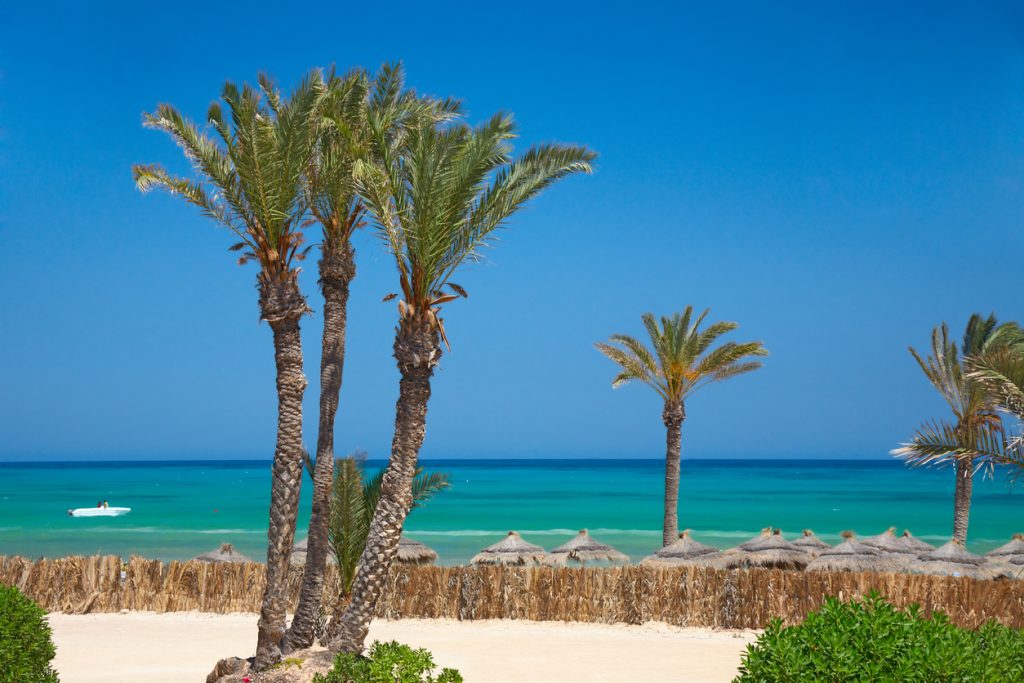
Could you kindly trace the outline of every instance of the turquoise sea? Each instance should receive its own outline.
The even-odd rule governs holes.
[[[267,461],[0,464],[0,555],[47,556],[104,553],[184,560],[228,541],[255,560],[264,558],[270,465]],[[424,462],[425,468],[449,473],[453,486],[410,515],[406,532],[437,550],[443,564],[460,564],[513,529],[548,549],[569,539],[580,527],[637,559],[659,547],[663,464],[655,460],[453,460]],[[763,526],[779,526],[788,538],[809,527],[828,542],[837,542],[840,532],[850,528],[862,535],[877,534],[892,524],[935,544],[947,540],[951,526],[953,480],[951,470],[910,470],[897,461],[688,461],[683,462],[680,519],[700,540],[724,548],[755,535]],[[976,478],[970,525],[970,549],[981,553],[1003,543],[1015,532],[1024,530],[1024,491],[998,475],[993,479]],[[68,508],[93,506],[99,500],[133,508],[124,518],[69,518]],[[305,536],[311,482],[304,479],[298,538]]]

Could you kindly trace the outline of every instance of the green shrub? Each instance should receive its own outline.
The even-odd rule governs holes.
[[[51,638],[51,630],[45,618],[46,613],[31,600],[20,593],[16,588],[0,584],[0,683],[57,683],[59,677],[49,664],[56,654]]]
[[[333,669],[326,674],[316,674],[313,683],[464,683],[461,675],[454,669],[444,668],[435,678],[434,673],[436,666],[430,653],[424,649],[415,650],[406,645],[395,642],[382,643],[375,641],[369,651],[368,656],[364,656],[341,653],[335,658]]]
[[[748,645],[736,683],[773,682],[811,682],[826,681],[832,683],[892,681],[916,683],[1024,681],[1024,632],[990,622],[975,630],[961,629],[952,624],[946,615],[937,612],[927,619],[916,604],[905,610],[896,609],[873,591],[861,601],[842,602],[830,597],[820,610],[811,614],[800,624],[784,628],[779,620],[775,619],[753,645]]]

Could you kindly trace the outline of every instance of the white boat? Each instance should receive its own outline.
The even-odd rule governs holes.
[[[112,517],[121,516],[129,513],[132,509],[128,507],[90,507],[88,508],[68,509],[68,515],[74,517]]]

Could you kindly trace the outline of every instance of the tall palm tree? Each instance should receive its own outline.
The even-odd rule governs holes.
[[[353,172],[356,162],[374,163],[369,138],[374,132],[393,145],[408,117],[432,115],[441,120],[456,113],[458,103],[417,97],[415,91],[404,89],[404,71],[401,66],[384,65],[372,80],[362,69],[343,75],[330,72],[319,112],[316,142],[307,172],[307,200],[312,214],[322,231],[319,285],[325,302],[320,381],[320,408],[316,457],[313,473],[314,488],[309,526],[307,556],[297,609],[283,643],[286,652],[311,646],[323,596],[323,583],[329,549],[328,530],[334,461],[333,437],[343,373],[347,314],[346,310],[350,284],[355,275],[354,250],[351,241],[352,233],[363,224],[366,206],[357,192]]]
[[[712,348],[719,337],[739,327],[735,322],[715,322],[700,330],[709,310],[705,310],[694,319],[692,306],[687,306],[683,313],[661,318],[660,324],[651,313],[643,314],[642,319],[650,340],[650,349],[633,337],[617,334],[610,337],[610,343],[596,343],[596,348],[622,368],[611,384],[614,389],[634,380],[649,385],[661,398],[663,402],[662,420],[667,430],[663,530],[663,545],[668,545],[678,539],[678,496],[680,481],[681,428],[686,415],[685,402],[692,394],[709,384],[761,368],[761,362],[749,359],[769,355],[761,342],[734,343],[728,342]]]
[[[411,489],[419,451],[424,438],[432,374],[442,355],[441,342],[447,342],[440,307],[467,293],[450,279],[462,264],[477,257],[480,249],[491,241],[496,229],[528,200],[562,177],[590,170],[595,154],[584,147],[550,144],[533,147],[513,162],[510,141],[516,134],[511,116],[499,114],[475,129],[459,121],[444,124],[422,119],[409,128],[400,144],[392,144],[375,134],[374,147],[381,164],[360,164],[357,173],[362,194],[397,265],[402,298],[398,303],[399,317],[393,351],[401,375],[391,456],[382,480],[381,491],[352,590],[351,601],[343,613],[333,620],[329,635],[332,648],[358,653],[361,649],[400,536],[404,520],[412,502]]]
[[[933,329],[930,356],[924,357],[911,347],[910,352],[928,379],[949,404],[956,422],[948,427],[950,435],[961,445],[978,447],[1000,441],[1003,427],[994,397],[984,384],[970,377],[964,366],[965,359],[981,359],[999,351],[1022,343],[1021,329],[1014,323],[999,324],[993,314],[986,318],[974,313],[968,321],[961,345],[950,339],[947,323]],[[955,473],[953,540],[961,544],[966,544],[974,475],[976,467],[975,456],[965,452],[947,459],[936,458],[931,448],[916,448],[913,441],[892,452],[914,466],[952,462]],[[930,430],[945,431],[942,423],[923,427],[924,433]]]
[[[240,264],[252,261],[258,264],[257,284],[261,319],[267,321],[273,333],[277,374],[278,420],[272,479],[266,584],[259,622],[256,663],[259,669],[277,662],[284,633],[289,558],[294,536],[302,471],[302,399],[306,384],[302,363],[299,319],[310,310],[297,282],[299,266],[308,249],[303,247],[302,221],[306,211],[302,177],[308,166],[313,144],[314,116],[322,92],[320,75],[310,74],[286,100],[265,74],[260,76],[258,89],[226,82],[221,95],[228,116],[218,102],[211,105],[206,118],[217,138],[210,136],[168,104],[143,118],[145,126],[165,131],[180,146],[195,169],[195,180],[174,176],[158,165],[134,165],[133,176],[140,191],[160,188],[198,207],[203,214],[235,233],[241,241],[230,248],[241,253]]]

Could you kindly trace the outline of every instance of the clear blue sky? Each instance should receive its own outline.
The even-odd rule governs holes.
[[[472,298],[448,307],[447,324],[454,348],[436,374],[424,457],[662,457],[664,435],[656,396],[642,387],[610,390],[613,368],[591,346],[613,332],[640,333],[641,312],[669,313],[692,303],[742,325],[735,339],[762,339],[772,352],[761,372],[709,388],[689,402],[683,457],[882,457],[923,420],[946,412],[905,349],[926,344],[931,327],[946,319],[958,334],[972,310],[1024,319],[1020,258],[1024,238],[1024,11],[1013,3],[735,3],[718,8],[637,3],[605,9],[591,3],[471,4],[442,8],[431,3],[289,4],[89,3],[6,3],[0,11],[0,358],[0,459],[271,457],[276,407],[270,330],[258,321],[253,269],[234,266],[230,237],[178,200],[136,192],[128,170],[133,162],[161,162],[182,170],[181,154],[162,134],[141,128],[140,114],[165,100],[200,118],[226,79],[251,80],[263,69],[288,84],[316,65],[375,67],[386,60],[405,60],[411,84],[424,92],[462,97],[475,121],[503,108],[516,113],[526,143],[547,140],[586,143],[602,154],[596,175],[562,182],[516,217],[487,261],[458,277]],[[361,446],[377,458],[388,454],[398,379],[390,351],[396,310],[379,299],[395,288],[394,266],[366,233],[357,239],[359,271],[350,303],[347,365],[336,441],[339,451]],[[315,315],[303,323],[307,376],[307,444],[315,443],[320,324]],[[314,309],[321,308],[311,262],[302,282]]]

